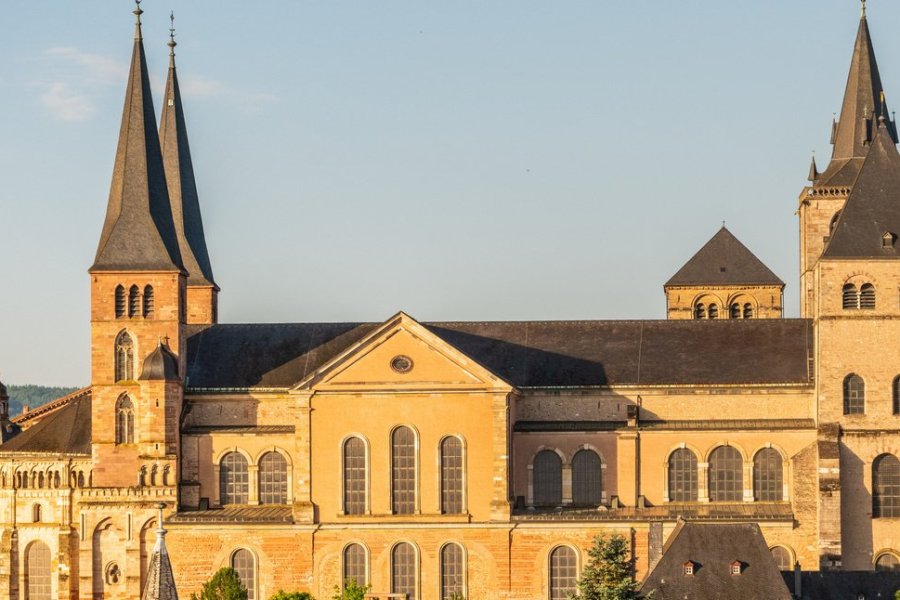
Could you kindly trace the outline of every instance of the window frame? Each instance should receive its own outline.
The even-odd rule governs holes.
[[[603,463],[602,456],[593,447],[581,447],[572,455],[571,466],[571,471],[572,477],[571,481],[572,499],[572,504],[576,506],[593,507],[597,507],[603,505],[604,494],[603,485],[604,481],[603,472]],[[579,472],[577,461],[579,456],[587,456],[593,455],[596,459],[596,476],[597,480],[596,501],[593,497],[584,502],[579,496],[579,487],[586,486],[590,489],[590,485],[592,482],[590,477],[591,473],[587,471],[588,478],[586,482],[577,481]]]
[[[290,504],[291,500],[291,463],[286,455],[277,448],[271,448],[263,452],[259,457],[257,461],[257,492],[259,505],[283,505]],[[273,455],[282,461],[283,471],[283,482],[273,481],[264,482],[263,478],[265,474],[263,467],[264,460]],[[269,488],[277,487],[279,483],[283,484],[283,494],[278,491],[273,492],[270,488],[263,492],[265,488]],[[271,501],[266,501],[263,494],[269,494],[276,500],[283,499],[283,502]],[[274,474],[276,477],[281,474],[276,471]],[[274,473],[268,473],[270,477]]]
[[[467,499],[467,449],[465,440],[461,435],[453,434],[442,437],[438,444],[438,490],[440,506],[438,511],[443,515],[463,515],[468,513]],[[449,502],[446,496],[455,490],[451,489],[448,493],[445,475],[445,471],[449,468],[458,468],[446,464],[445,444],[453,439],[459,446],[458,466],[459,474],[458,481],[459,489],[455,491],[458,495],[459,511],[450,511]]]
[[[116,336],[114,342],[114,371],[113,376],[115,383],[135,380],[135,357],[137,354],[137,345],[136,338],[126,329],[122,329]]]
[[[439,573],[438,582],[439,592],[438,596],[439,600],[446,600],[451,597],[445,593],[445,551],[452,546],[459,550],[460,554],[460,589],[457,593],[461,593],[463,597],[468,597],[468,556],[467,551],[464,545],[455,541],[446,541],[440,547],[438,553]]]
[[[850,373],[843,378],[842,387],[843,415],[847,416],[852,415],[864,415],[866,412],[866,388],[865,379],[857,373]]]
[[[744,494],[744,455],[736,446],[723,444],[715,447],[709,454],[707,460],[708,467],[707,476],[707,496],[710,502],[735,503],[743,502]],[[715,466],[720,460],[726,464]],[[720,473],[720,477],[715,477]],[[721,456],[726,454],[730,456]]]
[[[548,448],[544,447],[539,449],[534,455],[531,462],[532,480],[532,505],[538,507],[554,507],[561,506],[563,502],[563,472],[565,464],[565,460],[556,449]],[[541,473],[538,462],[541,456],[545,456],[549,457],[552,455],[556,461],[558,461],[559,469],[550,474],[553,478],[552,485],[553,499],[550,498],[550,493],[543,494],[539,494],[539,490],[543,488],[539,484],[539,473]],[[556,486],[557,480],[558,478],[558,496]],[[557,463],[554,462],[553,467],[555,468]]]
[[[259,579],[258,558],[254,551],[244,546],[235,548],[230,554],[228,565],[239,574],[240,581],[248,589],[248,600],[256,600],[258,597],[258,583]],[[250,564],[253,580],[251,585],[247,585],[240,576],[240,571],[235,565],[235,559],[240,552],[246,552],[250,558]]]
[[[569,594],[577,591],[577,582],[581,572],[581,559],[580,552],[574,546],[567,544],[559,544],[552,547],[547,555],[547,600],[564,600],[570,597]],[[571,552],[574,558],[574,576],[572,577],[567,574],[554,575],[554,555],[558,552],[563,550]],[[563,577],[572,581],[571,590],[561,589],[562,596],[554,596],[554,586],[556,577]]]
[[[120,395],[116,401],[115,410],[115,445],[125,445],[134,444],[138,441],[135,430],[136,416],[135,403],[127,392]]]
[[[872,504],[872,519],[878,519],[900,518],[900,459],[895,455],[888,453],[883,453],[875,458],[872,463],[871,476]],[[891,468],[893,472],[884,473],[879,470],[884,467],[886,462],[892,463],[884,468]],[[887,477],[887,481],[881,480]]]
[[[796,562],[794,553],[790,547],[778,544],[768,548],[780,572],[784,573],[785,572],[793,571]],[[787,569],[782,569],[779,560],[775,558],[775,550],[780,550],[784,552],[788,561]]]
[[[390,462],[390,489],[391,515],[410,515],[419,514],[420,510],[419,504],[420,500],[419,487],[420,474],[419,453],[419,437],[418,432],[413,426],[401,424],[392,428],[389,438],[390,448],[389,458]],[[409,431],[412,437],[411,443],[399,447],[409,449],[409,456],[405,456],[406,459],[412,458],[412,468],[397,465],[397,453],[398,447],[395,447],[395,436],[402,430]],[[398,483],[404,481],[401,475],[403,470],[412,470],[412,480],[411,485],[407,484],[409,488],[398,491]],[[408,510],[404,507],[408,501],[398,498],[397,493],[412,493],[412,509]]]
[[[370,514],[370,451],[368,439],[364,436],[358,433],[354,433],[347,436],[342,440],[340,445],[341,467],[341,492],[340,503],[342,514],[347,515],[366,515]],[[361,512],[351,511],[347,510],[349,505],[347,497],[348,493],[347,482],[348,484],[347,445],[354,440],[358,440],[362,443],[363,457],[363,474],[362,483],[363,505]]]
[[[779,450],[771,446],[761,448],[754,454],[752,462],[752,477],[754,502],[780,502],[785,500],[784,488],[785,482],[784,456]],[[777,476],[777,483],[773,483],[762,476],[766,474]],[[769,461],[765,466],[757,463],[763,454],[767,455],[763,460]],[[770,489],[760,489],[764,482]],[[760,466],[767,467],[766,471],[759,471]],[[763,497],[772,495],[774,497]]]
[[[390,547],[390,555],[389,570],[390,575],[389,580],[391,593],[405,593],[396,591],[395,567],[396,563],[395,551],[402,546],[408,546],[412,551],[412,557],[413,563],[411,566],[412,572],[414,593],[410,595],[409,600],[418,600],[420,596],[421,577],[420,568],[420,554],[418,546],[414,542],[407,540],[399,540]]]
[[[358,581],[355,577],[354,579],[357,584],[363,586],[367,586],[371,576],[370,571],[370,552],[368,547],[360,541],[353,540],[345,544],[341,552],[341,589],[345,589],[347,581],[349,580],[347,567],[348,563],[347,556],[348,551],[354,548],[358,548],[362,550],[363,571],[363,581]]]
[[[699,498],[700,487],[699,474],[699,462],[698,455],[693,449],[686,446],[682,446],[671,451],[668,456],[666,462],[667,487],[666,491],[669,502],[697,502]],[[689,471],[685,470],[684,461],[694,467]],[[685,453],[690,456],[690,459],[679,457]],[[690,479],[686,480],[683,474],[690,473]],[[677,483],[681,483],[681,490],[677,488]],[[677,459],[679,463],[673,464],[673,459]],[[682,473],[680,477],[672,477],[677,474]],[[685,483],[690,484],[688,488]]]
[[[236,505],[245,505],[250,503],[250,468],[251,461],[248,456],[234,447],[224,452],[219,458],[216,464],[218,465],[219,501],[219,506]],[[242,458],[245,470],[244,475],[245,480],[242,485],[246,486],[245,496],[246,494],[246,502],[226,502],[226,495],[235,496],[235,493],[226,494],[226,487],[223,480],[225,476],[224,469],[226,459],[233,455]],[[231,485],[237,484],[232,480]]]

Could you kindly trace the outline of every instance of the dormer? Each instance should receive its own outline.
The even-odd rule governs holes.
[[[689,560],[684,563],[682,567],[683,575],[688,576],[693,576],[696,570],[696,562]]]
[[[742,574],[744,564],[739,560],[735,560],[730,563],[730,574],[734,576]]]

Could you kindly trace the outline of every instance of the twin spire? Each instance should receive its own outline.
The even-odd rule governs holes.
[[[133,52],[106,216],[92,271],[178,271],[188,275],[188,285],[215,286],[205,240],[174,61],[174,24],[170,30],[170,63],[161,123],[158,132],[143,44],[140,1],[133,12],[136,18]]]

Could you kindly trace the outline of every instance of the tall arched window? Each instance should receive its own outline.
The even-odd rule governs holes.
[[[134,443],[134,406],[132,401],[127,394],[123,394],[118,399],[116,405],[116,444],[129,444]]]
[[[706,318],[706,311],[704,303],[696,303],[694,311],[694,318],[699,320]]]
[[[416,442],[414,432],[409,427],[401,426],[392,431],[392,446],[391,456],[392,462],[392,509],[394,514],[414,514],[416,507],[416,487],[417,483],[416,462]]]
[[[132,285],[129,290],[128,309],[129,317],[135,317],[140,316],[141,312],[140,291],[137,285]]]
[[[226,454],[220,461],[220,501],[221,505],[234,504],[248,504],[248,490],[249,486],[248,465],[247,461],[242,454],[233,451]]]
[[[441,510],[443,514],[460,514],[464,512],[463,499],[463,486],[464,482],[463,471],[463,446],[461,440],[453,435],[442,440],[440,448],[441,458]]]
[[[567,546],[560,546],[551,551],[549,565],[549,600],[567,600],[576,592],[577,582],[577,556],[574,550]]]
[[[410,600],[417,600],[417,568],[416,551],[410,543],[402,542],[395,545],[391,552],[391,593],[398,594],[406,594]]]
[[[277,452],[271,451],[263,455],[259,463],[259,504],[287,504],[287,462],[283,456]]]
[[[739,451],[731,446],[720,446],[714,450],[710,456],[709,465],[709,496],[711,502],[740,502],[743,498],[743,462]]]
[[[793,560],[791,552],[787,549],[781,546],[775,546],[771,548],[772,556],[779,570],[783,572],[793,570]]]
[[[668,497],[671,502],[690,502],[698,500],[698,465],[696,456],[690,449],[680,448],[670,455],[668,463]]]
[[[741,309],[741,305],[736,302],[731,304],[730,308],[729,315],[731,319],[740,319],[742,314]]]
[[[856,414],[864,414],[865,410],[865,384],[863,379],[859,376],[855,374],[850,374],[844,379],[843,388],[843,406],[845,415]]]
[[[754,315],[753,314],[753,306],[749,303],[745,303],[743,307],[743,319],[752,319]]]
[[[367,469],[366,450],[364,441],[357,437],[351,437],[344,442],[343,449],[343,509],[346,514],[355,515],[365,514],[367,503]]]
[[[343,555],[343,586],[352,581],[361,586],[367,586],[367,563],[366,550],[361,544],[355,543],[351,543],[345,547]]]
[[[872,469],[872,484],[873,518],[900,517],[900,460],[892,455],[886,454],[880,456],[874,461]]]
[[[256,572],[254,556],[249,550],[241,548],[237,550],[232,554],[231,561],[231,566],[237,573],[242,584],[247,588],[248,594],[248,600],[254,600],[256,597]]]
[[[754,458],[753,469],[754,499],[758,501],[783,501],[783,463],[781,454],[773,448],[765,448],[757,452]]]
[[[718,319],[718,305],[714,303],[709,305],[708,310],[708,318],[713,320]]]
[[[574,504],[584,506],[597,506],[601,504],[602,494],[602,480],[601,461],[596,452],[588,449],[582,449],[575,454],[572,461],[572,495]]]
[[[900,560],[895,554],[888,552],[879,555],[875,562],[875,570],[882,572],[886,571],[889,572],[900,572]]]
[[[51,600],[51,584],[50,561],[51,556],[49,547],[41,541],[34,541],[27,547],[25,555],[25,564],[24,583],[26,600]]]
[[[859,307],[859,295],[856,285],[849,283],[842,286],[842,309],[855,309]]]
[[[153,316],[154,310],[154,291],[152,286],[148,285],[144,287],[143,302],[143,317],[148,318]]]
[[[466,566],[465,561],[465,555],[462,547],[454,543],[447,543],[441,549],[440,563],[441,591],[440,600],[452,600],[456,597],[462,597],[465,592]]]
[[[118,318],[124,317],[126,313],[126,298],[125,289],[123,285],[118,285],[115,289],[115,316]]]
[[[116,381],[134,380],[134,343],[132,337],[127,331],[123,331],[118,334],[115,343],[115,377]]]
[[[862,309],[876,309],[876,296],[875,287],[869,283],[861,285],[859,297],[859,307]]]
[[[900,415],[900,375],[894,378],[892,385],[892,413],[895,415]]]
[[[533,464],[533,496],[534,504],[540,506],[559,506],[562,502],[562,462],[557,453],[551,450],[542,450],[535,456]]]

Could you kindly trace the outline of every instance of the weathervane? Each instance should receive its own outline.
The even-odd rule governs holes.
[[[174,15],[174,11],[170,11],[170,40],[167,45],[170,47],[170,56],[174,56],[174,49],[177,44],[175,40]]]

